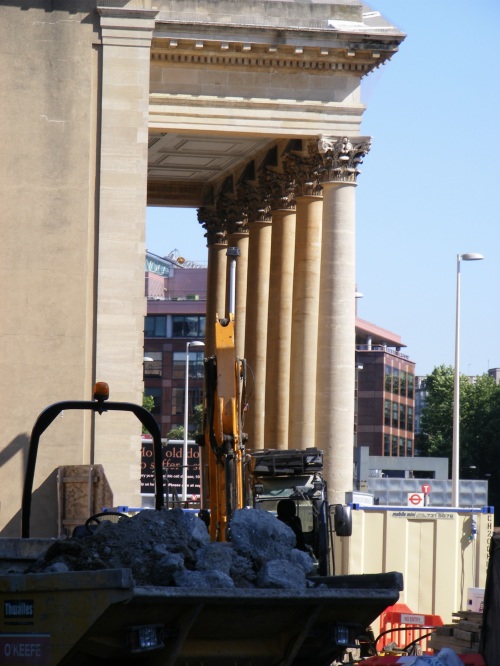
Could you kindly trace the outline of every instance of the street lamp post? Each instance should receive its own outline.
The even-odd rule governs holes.
[[[187,342],[186,347],[185,383],[184,425],[184,431],[182,465],[182,489],[181,498],[183,503],[185,503],[187,499],[187,481],[188,449],[189,402],[188,398],[189,382],[189,347],[205,347],[204,342],[195,340]]]
[[[480,260],[484,259],[483,255],[475,253],[457,254],[457,275],[456,300],[455,350],[454,383],[453,431],[452,448],[452,507],[459,507],[459,480],[460,476],[459,465],[460,406],[460,383],[459,356],[460,334],[460,268],[461,260],[468,261]]]

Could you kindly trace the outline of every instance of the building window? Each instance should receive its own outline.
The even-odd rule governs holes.
[[[392,379],[391,381],[392,375],[392,368],[386,364],[385,369],[385,389],[387,392],[391,392],[392,388]]]
[[[204,352],[197,352],[189,351],[189,379],[203,379],[204,375]],[[184,379],[185,377],[186,352],[173,352],[173,379]]]
[[[390,426],[391,424],[391,401],[389,400],[385,400],[384,417],[384,422],[386,426]]]
[[[399,385],[400,391],[400,395],[405,397],[406,395],[407,381],[407,373],[403,370],[401,370],[399,380],[400,378]]]
[[[398,437],[394,435],[392,437],[392,455],[393,457],[397,457],[398,455]]]
[[[195,411],[195,407],[203,403],[203,389],[199,388],[188,388],[188,409],[189,419],[193,418]],[[174,388],[172,391],[172,415],[183,415],[185,406],[185,389]],[[195,425],[190,423],[189,426],[190,431],[194,429]]]
[[[181,337],[191,337],[204,338],[205,334],[205,316],[191,315],[172,315],[172,337],[178,338]]]
[[[184,409],[185,389],[173,388],[172,391],[172,402],[171,415],[181,415],[184,413]]]
[[[389,456],[391,455],[390,444],[390,435],[388,434],[384,434],[384,456]]]
[[[203,405],[203,389],[199,388],[190,388],[189,393],[188,404],[189,422],[188,429],[190,433],[196,430],[197,424],[193,422],[193,418],[195,414],[195,408],[199,405]]]
[[[159,316],[149,315],[145,317],[145,329],[144,333],[145,337],[166,337],[166,316]]]
[[[400,437],[399,440],[399,455],[400,457],[404,457],[405,455],[405,439],[404,437]]]
[[[392,389],[393,393],[399,393],[399,371],[397,368],[393,368],[393,378]]]
[[[398,406],[399,408],[398,403],[394,402],[392,404],[392,427],[397,428],[398,428],[398,413],[399,411]]]
[[[412,439],[407,439],[407,455],[408,457],[412,457],[413,448],[413,444]]]
[[[413,398],[414,394],[414,375],[410,373],[408,373],[407,378],[408,390],[407,394],[408,398]]]
[[[162,392],[161,388],[150,387],[146,387],[144,392],[146,396],[151,396],[154,401],[153,409],[152,407],[151,413],[155,415],[161,414]]]
[[[413,407],[409,406],[408,405],[407,412],[407,420],[406,429],[413,432]]]
[[[400,404],[399,407],[399,428],[401,429],[405,429],[406,423],[406,407],[404,404]]]
[[[162,352],[156,352],[144,351],[144,357],[152,360],[144,360],[144,377],[162,377],[162,359],[163,355]]]

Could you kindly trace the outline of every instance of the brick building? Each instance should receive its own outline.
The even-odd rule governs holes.
[[[415,383],[415,364],[400,350],[405,347],[398,335],[356,317],[356,402],[355,441],[357,446],[367,446],[371,456],[409,457],[414,455]]]
[[[179,259],[163,258],[147,252],[145,278],[147,302],[144,337],[144,368],[145,394],[153,397],[155,405],[153,410],[164,438],[172,428],[183,425],[185,400],[185,371],[187,342],[203,341],[205,336],[206,288],[207,271],[205,267],[189,265]],[[190,418],[190,428],[195,406],[202,403],[203,389],[203,347],[191,347],[189,351],[189,392],[188,402]]]

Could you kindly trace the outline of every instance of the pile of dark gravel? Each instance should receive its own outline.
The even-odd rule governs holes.
[[[205,523],[193,514],[177,509],[144,510],[129,518],[122,518],[117,522],[103,521],[93,534],[80,538],[74,537],[54,543],[36,563],[30,567],[28,572],[57,572],[125,568],[130,568],[136,585],[172,586],[194,588],[249,588],[302,589],[308,587],[307,574],[311,573],[314,564],[310,555],[295,548],[295,535],[291,529],[271,514],[261,510],[245,509],[236,511],[230,524],[231,542],[211,542]]]

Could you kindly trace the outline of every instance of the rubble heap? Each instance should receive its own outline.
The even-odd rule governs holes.
[[[295,549],[295,535],[289,527],[266,511],[246,509],[236,511],[230,524],[231,542],[211,542],[205,523],[193,514],[176,509],[162,511],[144,510],[129,518],[122,517],[118,522],[103,521],[93,533],[80,539],[75,537],[55,542],[27,572],[56,572],[124,568],[130,568],[136,585],[227,588],[260,588],[299,589],[308,587],[307,574],[311,573],[314,563],[309,554]]]

